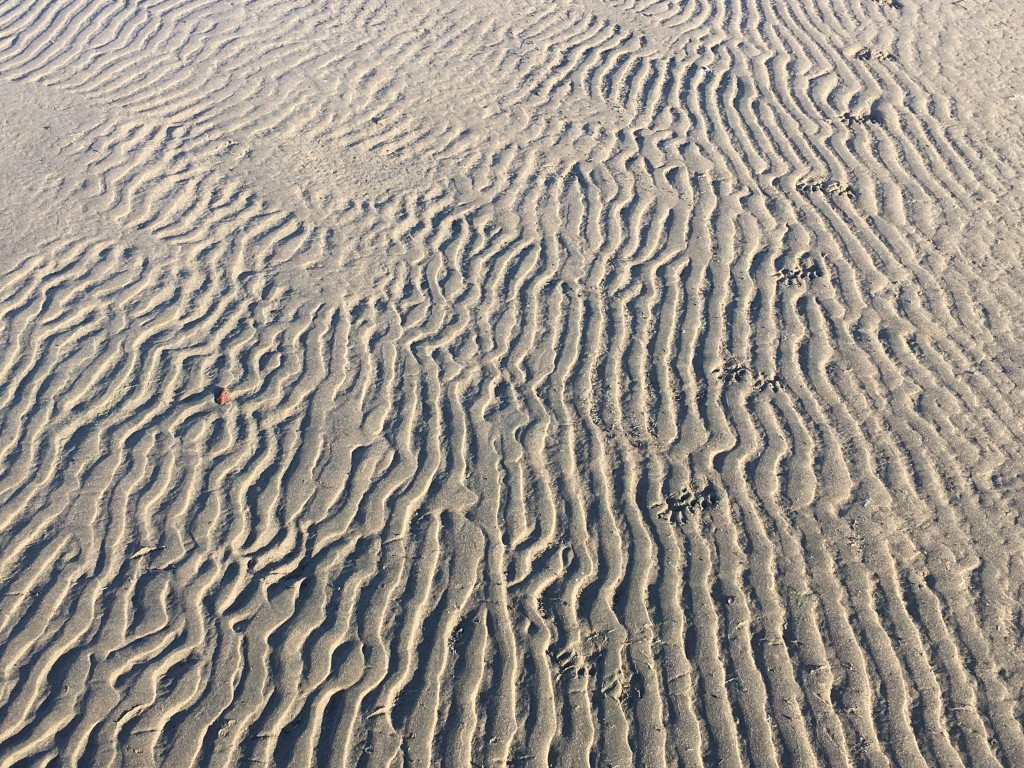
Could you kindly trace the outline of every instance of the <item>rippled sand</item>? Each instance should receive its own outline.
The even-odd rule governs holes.
[[[8,0],[0,3],[0,675],[0,766],[125,766],[967,766],[1024,765],[1024,411],[1024,190],[1024,18],[1011,0],[597,0],[518,3],[489,0]]]

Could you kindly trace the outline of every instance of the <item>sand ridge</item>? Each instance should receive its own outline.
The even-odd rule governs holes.
[[[1022,422],[1015,407],[1021,376],[1021,122],[1007,81],[1023,34],[1012,5],[875,0],[499,2],[229,0],[0,1],[0,176],[5,184],[0,260],[0,766],[583,765],[942,766],[1022,764]]]

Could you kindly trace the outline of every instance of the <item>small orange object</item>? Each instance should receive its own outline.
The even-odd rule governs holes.
[[[230,402],[231,398],[231,395],[227,389],[222,388],[218,390],[218,391],[215,397],[215,401],[219,406],[223,406]]]

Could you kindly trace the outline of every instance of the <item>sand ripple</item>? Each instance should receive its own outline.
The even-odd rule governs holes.
[[[998,68],[1010,66],[1024,39],[1013,5],[875,0],[796,2],[598,0],[547,3],[243,0],[12,0],[0,3],[0,92],[7,206],[0,250],[0,766],[581,766],[1022,766],[1024,422],[1015,409],[1021,381],[1021,124]]]

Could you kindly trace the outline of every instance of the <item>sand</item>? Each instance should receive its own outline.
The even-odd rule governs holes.
[[[7,0],[0,16],[0,766],[1024,766],[1024,347],[1024,93],[1024,18],[1012,0],[584,0],[529,4],[483,0]]]

